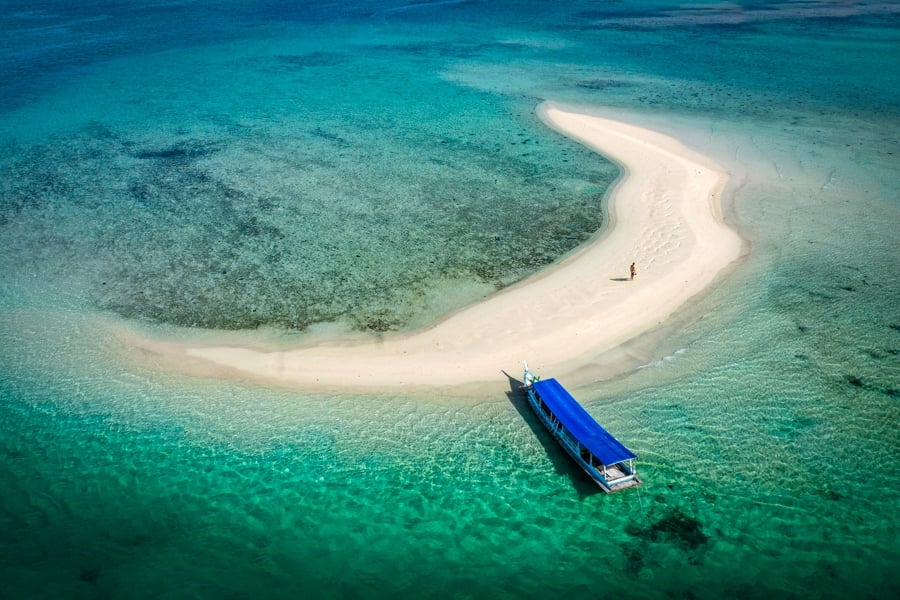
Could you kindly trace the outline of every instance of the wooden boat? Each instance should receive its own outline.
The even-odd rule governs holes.
[[[642,484],[634,466],[635,455],[596,422],[556,379],[540,379],[530,372],[525,364],[524,385],[532,408],[538,417],[572,458],[605,492],[609,493]]]

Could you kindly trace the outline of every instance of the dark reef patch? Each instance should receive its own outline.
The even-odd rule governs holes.
[[[663,10],[648,7],[641,10],[625,9],[615,3],[611,2],[600,5],[602,8],[591,10],[580,11],[576,16],[577,21],[601,19],[622,19],[645,18],[652,16],[663,14]]]
[[[182,148],[170,148],[156,151],[146,151],[138,152],[135,156],[140,159],[161,158],[165,159],[178,158],[184,158],[188,156],[188,152]]]
[[[625,530],[629,535],[652,542],[668,542],[690,550],[694,550],[706,544],[709,538],[703,531],[701,522],[695,518],[685,514],[678,507],[670,509],[660,518],[646,526],[641,526],[635,523],[630,524]]]
[[[343,147],[350,146],[346,139],[337,134],[328,131],[320,127],[317,127],[308,131],[309,134],[320,139],[330,142]]]
[[[641,550],[636,544],[628,544],[623,549],[623,553],[625,557],[629,572],[638,573],[644,566],[644,558]]]
[[[215,148],[201,143],[195,143],[188,142],[177,145],[175,145],[154,149],[140,150],[134,153],[134,157],[143,160],[184,161],[194,160],[208,156],[215,152]]]
[[[896,398],[900,397],[900,390],[892,387],[878,385],[864,381],[864,380],[857,376],[852,374],[845,374],[845,381],[855,388],[861,390],[885,395],[892,398]]]
[[[832,489],[828,488],[823,488],[818,490],[821,495],[826,498],[833,501],[839,501],[845,498],[844,496],[838,492]]]
[[[624,531],[632,537],[620,547],[629,570],[636,573],[646,567],[651,568],[659,564],[662,558],[670,553],[669,548],[658,546],[662,544],[675,547],[684,554],[683,560],[689,565],[699,565],[710,537],[703,531],[701,523],[678,508],[668,506],[657,500],[646,517],[644,523],[631,522]]]
[[[592,90],[602,90],[618,88],[634,87],[631,83],[619,80],[607,79],[590,79],[576,82],[575,86],[582,88]]]
[[[862,388],[865,387],[861,379],[855,375],[847,374],[845,377],[846,381],[851,385],[858,388]]]
[[[492,48],[515,47],[513,44],[492,45],[455,43],[451,42],[439,42],[431,43],[421,42],[419,43],[385,44],[374,44],[369,46],[370,51],[387,54],[396,54],[426,58],[450,58],[463,59],[475,57],[482,53],[485,48]]]
[[[395,330],[402,326],[402,322],[395,317],[386,314],[384,315],[374,315],[364,320],[356,320],[356,328],[364,331],[368,331],[376,333],[382,333]]]
[[[586,151],[548,137],[539,143],[532,131],[512,130],[506,140],[460,136],[453,145],[429,132],[404,136],[390,147],[372,146],[369,132],[350,126],[337,132],[323,125],[312,127],[293,146],[258,135],[202,139],[179,135],[152,141],[131,139],[98,122],[79,132],[28,148],[11,144],[0,150],[0,243],[7,245],[6,263],[49,280],[71,278],[82,301],[128,318],[183,326],[233,330],[271,326],[299,331],[320,322],[340,322],[360,331],[379,333],[408,328],[425,302],[441,303],[433,288],[449,278],[502,288],[545,266],[589,239],[602,224],[601,204],[606,185],[614,180],[618,171]],[[547,151],[585,159],[562,163],[554,173],[538,167]],[[524,138],[534,156],[518,156]],[[406,167],[415,157],[423,167],[412,172]],[[568,182],[582,182],[574,193]]]

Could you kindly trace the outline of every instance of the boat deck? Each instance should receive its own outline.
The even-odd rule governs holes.
[[[633,462],[636,456],[603,428],[593,418],[555,379],[539,380],[530,375],[526,368],[525,381],[529,383],[527,387],[530,405],[539,418],[566,451],[605,492],[615,492],[642,484],[634,471]]]
[[[609,489],[610,492],[615,492],[640,485],[644,482],[636,477],[621,483],[614,481],[609,482],[611,486]]]
[[[617,465],[614,465],[607,467],[606,472],[607,478],[609,481],[613,481],[622,477],[626,476],[626,473]]]

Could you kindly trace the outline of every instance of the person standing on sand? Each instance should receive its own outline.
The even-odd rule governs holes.
[[[636,269],[635,264],[633,261],[630,266],[630,279],[632,280],[634,279],[636,274]]]

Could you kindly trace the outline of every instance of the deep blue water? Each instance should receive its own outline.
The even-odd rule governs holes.
[[[341,2],[20,2],[0,0],[0,553],[4,597],[525,597],[895,597],[900,591],[898,505],[900,486],[900,269],[898,265],[900,97],[900,5],[893,2],[699,2]],[[319,395],[167,372],[107,329],[117,319],[164,331],[261,330],[287,338],[326,325],[373,333],[413,329],[538,271],[602,229],[602,196],[618,175],[614,165],[544,128],[533,112],[543,98],[622,111],[678,136],[742,173],[727,213],[748,241],[749,253],[722,284],[697,301],[651,342],[629,347],[641,366],[574,391],[592,413],[639,455],[644,487],[611,496],[599,495],[573,468],[515,393],[475,397]]]

